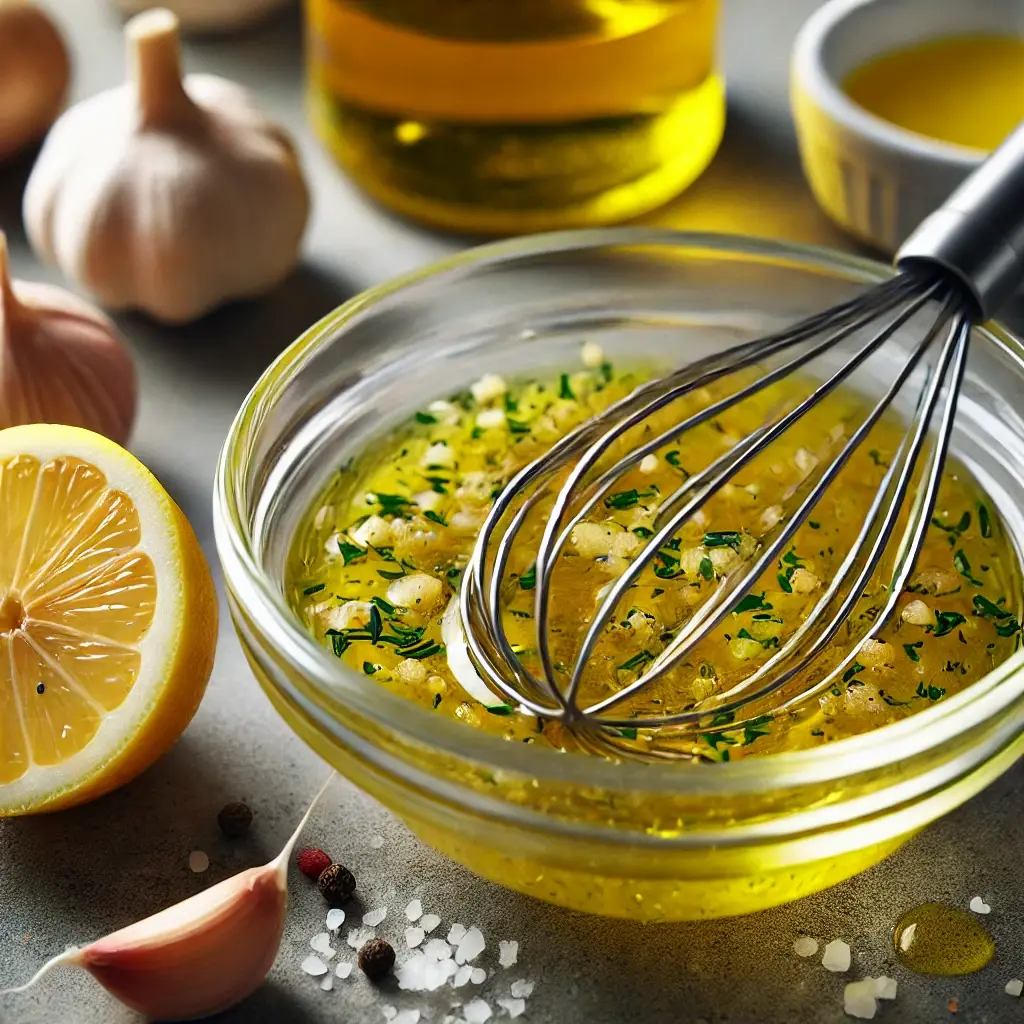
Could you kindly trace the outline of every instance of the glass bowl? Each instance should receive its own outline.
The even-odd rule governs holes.
[[[215,535],[237,632],[257,679],[285,720],[323,758],[394,811],[425,841],[480,875],[538,898],[592,913],[652,920],[711,918],[754,911],[825,888],[878,862],[919,829],[976,794],[1024,753],[1024,653],[1019,652],[969,689],[899,723],[817,749],[710,765],[616,763],[506,741],[407,703],[341,663],[309,636],[282,596],[286,557],[300,521],[327,482],[366,442],[433,398],[446,396],[489,370],[509,375],[575,365],[582,338],[598,341],[610,358],[676,361],[747,339],[840,300],[893,273],[882,265],[825,250],[732,237],[622,229],[543,236],[479,248],[354,298],[307,331],[264,374],[237,415],[221,456],[215,488]],[[997,325],[976,330],[952,448],[988,492],[1020,550],[1024,535],[1024,346]]]

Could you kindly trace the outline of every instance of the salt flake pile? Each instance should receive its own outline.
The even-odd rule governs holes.
[[[399,990],[410,992],[434,992],[446,987],[457,990],[484,985],[489,979],[488,969],[475,963],[488,947],[481,929],[453,921],[443,938],[431,935],[442,923],[441,916],[425,913],[421,899],[412,899],[404,909],[404,937],[409,956],[394,968]],[[514,1019],[526,1014],[526,1000],[533,994],[534,982],[521,978],[499,988],[491,1001],[477,996],[468,996],[462,1005],[457,1004],[438,1024],[486,1024],[496,1017]],[[300,965],[301,970],[318,980],[322,990],[330,992],[336,979],[344,981],[352,976],[354,964],[339,960],[332,973],[331,962],[338,954],[339,932],[346,919],[345,911],[333,908],[326,916],[326,930],[316,933],[309,941],[315,955],[306,956]],[[370,939],[377,937],[377,929],[388,919],[388,907],[381,906],[363,913],[360,927],[350,928],[345,939],[346,945],[357,951]],[[380,1007],[385,1020],[392,1024],[420,1024],[425,1011],[415,1008],[402,1009],[386,1004]],[[507,969],[518,963],[519,943],[514,940],[500,940],[497,949],[499,967]],[[499,975],[492,971],[490,977],[492,981]]]
[[[895,979],[883,976],[876,978],[868,977],[860,981],[848,983],[844,989],[844,1011],[850,1016],[861,1019],[873,1019],[877,1011],[877,1001],[881,999],[892,1000],[896,998],[897,986]]]

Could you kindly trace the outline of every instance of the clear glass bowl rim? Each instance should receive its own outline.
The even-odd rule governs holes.
[[[442,286],[446,277],[527,257],[613,246],[663,247],[781,263],[812,272],[830,272],[854,282],[875,283],[895,275],[893,268],[874,260],[816,246],[736,235],[619,227],[534,235],[470,248],[357,294],[310,327],[269,366],[244,400],[230,428],[218,462],[214,486],[214,531],[226,583],[265,643],[294,670],[331,700],[341,700],[382,728],[417,744],[484,767],[557,782],[601,787],[609,790],[680,791],[726,796],[839,779],[928,752],[1009,709],[1024,696],[1023,649],[966,690],[900,722],[814,749],[748,758],[684,771],[682,765],[608,761],[590,756],[569,756],[534,746],[526,747],[436,716],[377,685],[328,654],[300,625],[277,586],[261,568],[249,528],[249,511],[237,481],[246,471],[246,450],[267,411],[305,361],[343,336],[346,322],[388,297],[429,280]],[[1000,324],[976,327],[974,337],[1006,348],[1024,368],[1024,344]],[[335,722],[342,743],[353,737],[347,728]],[[307,698],[295,693],[288,695],[307,707]]]

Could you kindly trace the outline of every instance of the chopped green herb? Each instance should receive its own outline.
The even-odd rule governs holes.
[[[425,476],[425,479],[431,484],[431,488],[435,493],[444,494],[448,494],[447,485],[451,483],[450,479],[444,477],[434,476]]]
[[[686,470],[681,465],[681,453],[677,450],[671,450],[665,454],[665,461],[672,467],[680,470],[686,475]]]
[[[813,529],[816,530],[820,529],[820,523],[816,521],[812,520],[808,520],[808,526]]]
[[[974,585],[982,586],[983,582],[975,578],[972,574],[971,565],[962,549],[958,549],[954,556],[954,565],[958,572]]]
[[[364,661],[362,667],[364,674],[371,676],[375,674],[378,670],[379,666],[367,661]]]
[[[753,719],[744,726],[742,746],[749,745],[754,742],[760,737],[768,735],[770,730],[767,727],[771,721],[771,716],[766,715]]]
[[[444,527],[449,526],[443,515],[432,510],[427,510],[423,513],[425,518]]]
[[[633,528],[632,532],[637,536],[646,539],[654,536],[653,531],[645,527],[639,526]]]
[[[971,521],[971,516],[970,512],[964,512],[957,524],[951,525],[947,525],[940,521],[937,517],[933,517],[931,521],[934,526],[947,534],[947,537],[951,545],[955,545],[960,536],[970,527]]]
[[[419,660],[443,653],[445,649],[443,645],[438,643],[429,642],[421,647],[408,650],[402,652],[404,657]]]
[[[880,453],[876,448],[868,452],[869,457],[870,457],[875,465],[883,468],[887,468],[889,464],[883,460]]]
[[[509,613],[513,616],[522,619],[532,619],[533,615],[529,612],[516,609],[509,609]]]
[[[604,499],[605,506],[610,509],[627,509],[635,507],[640,501],[640,493],[635,489],[615,493],[610,495]]]
[[[1021,627],[1016,618],[1011,616],[1008,620],[995,624],[996,631],[1002,637],[1009,637],[1021,631]]]
[[[487,708],[488,713],[499,716],[507,716],[512,714],[513,710],[511,706],[504,704],[501,705],[489,706]]]
[[[443,699],[440,693],[434,694],[434,696],[432,705],[433,709],[437,709]]]
[[[709,581],[715,578],[714,567],[711,559],[707,557],[703,557],[700,562],[699,567],[699,573],[704,579]]]
[[[672,579],[679,575],[680,570],[678,566],[655,566],[653,570],[655,576],[661,579]]]
[[[980,531],[983,538],[990,538],[992,535],[992,530],[990,514],[987,506],[983,503],[979,503],[977,507],[978,518]]]
[[[879,693],[885,703],[890,706],[908,706],[909,702],[898,701],[883,690],[880,690]]]
[[[643,665],[654,661],[654,655],[649,651],[645,649],[633,656],[624,663],[618,666],[618,670],[630,671]]]
[[[507,417],[506,419],[510,432],[514,434],[526,434],[530,432],[529,424]]]
[[[934,701],[938,700],[947,693],[945,689],[932,685],[926,686],[922,681],[918,686],[916,692],[916,696]]]
[[[403,570],[395,571],[377,570],[377,575],[386,580],[392,581],[403,578],[407,573]]]
[[[710,548],[732,547],[735,551],[739,549],[742,539],[742,533],[735,531],[719,531],[704,534],[703,545]]]
[[[637,740],[637,729],[634,727],[625,727],[618,730],[618,735],[622,738],[633,740]]]
[[[303,595],[308,596],[323,591],[325,588],[325,584],[319,583],[308,587],[303,590]]]
[[[394,556],[392,547],[382,547],[376,548],[369,544],[369,549],[375,552],[382,560],[392,562],[396,561]]]
[[[402,496],[391,494],[375,493],[375,504],[379,505],[385,512],[400,513],[405,508],[413,504],[410,500]]]
[[[702,662],[699,667],[699,675],[705,679],[717,679],[717,674],[713,664],[706,662]]]
[[[338,540],[338,547],[343,559],[343,563],[346,565],[365,557],[367,552],[363,549],[357,546],[341,540]]]
[[[789,577],[786,573],[779,573],[777,576],[777,580],[781,589],[786,593],[793,593],[793,589]]]
[[[505,411],[508,413],[518,412],[518,402],[514,399],[510,393],[506,392],[503,399]]]
[[[369,628],[371,640],[374,644],[378,643],[383,632],[383,623],[380,610],[375,604],[371,606],[369,620]]]
[[[661,588],[654,588],[651,593],[652,599],[661,596],[665,591]]]
[[[920,656],[917,652],[923,645],[923,641],[918,641],[913,643],[907,643],[903,644],[903,648],[908,658],[915,663],[921,661]]]
[[[858,674],[864,671],[865,667],[859,663],[855,663],[844,673],[842,678],[844,683],[848,683]]]
[[[982,595],[976,595],[973,599],[973,603],[976,613],[981,616],[991,616],[997,619],[1005,619],[1011,617],[1011,612],[1000,607]]]
[[[422,424],[435,424],[437,421],[436,417],[428,413],[417,411],[415,415],[416,421]]]
[[[535,588],[536,582],[536,567],[534,563],[519,578],[519,585],[522,590],[531,590]]]
[[[750,610],[771,610],[773,606],[765,601],[765,594],[763,591],[760,595],[750,594],[745,596],[735,609],[736,613],[741,613]]]
[[[959,626],[966,622],[965,617],[957,612],[948,612],[936,611],[936,627],[926,627],[933,631],[935,637],[939,637],[944,636],[950,633]]]
[[[718,750],[720,745],[735,745],[737,741],[733,738],[724,733],[705,733],[699,737],[713,749]],[[722,751],[723,755],[728,754],[728,751]]]
[[[454,580],[460,576],[463,570],[455,566],[453,566],[447,569],[445,574],[447,579]]]
[[[571,387],[568,374],[562,374],[560,378],[559,394],[559,398],[563,399],[574,400],[576,397]]]

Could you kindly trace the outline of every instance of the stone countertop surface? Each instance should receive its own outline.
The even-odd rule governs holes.
[[[523,1019],[533,1024],[839,1024],[844,981],[885,972],[899,978],[898,1001],[881,1005],[878,1019],[909,1024],[954,1020],[982,1024],[1024,1021],[1024,1003],[1003,993],[1007,979],[1024,976],[1023,763],[981,795],[925,831],[881,865],[831,890],[778,909],[739,919],[683,925],[646,925],[603,920],[550,907],[481,881],[422,845],[394,817],[343,780],[335,780],[316,810],[303,841],[325,847],[353,868],[368,905],[388,905],[390,917],[378,931],[401,946],[405,904],[416,895],[445,921],[480,925],[489,944],[480,962],[495,968],[498,939],[519,940],[519,964],[465,995],[495,1001],[517,977],[537,982]],[[18,984],[68,944],[82,944],[275,855],[326,774],[326,768],[279,719],[250,676],[222,602],[219,655],[205,701],[178,745],[140,779],[94,804],[51,816],[0,822],[0,988]],[[308,325],[358,291],[470,244],[415,227],[371,205],[332,165],[305,124],[302,105],[301,27],[295,12],[244,36],[186,44],[188,69],[214,71],[253,86],[269,109],[295,132],[314,189],[315,207],[301,266],[277,292],[249,305],[223,309],[187,329],[162,329],[137,316],[118,318],[138,357],[143,401],[132,448],[166,485],[194,524],[223,595],[211,529],[211,489],[215,460],[237,407],[268,362]],[[744,232],[851,248],[814,205],[800,175],[786,101],[788,54],[794,35],[816,0],[725,0],[722,49],[730,90],[730,120],[725,142],[713,167],[688,193],[644,222],[680,228]],[[216,1019],[232,1024],[344,1021],[348,1024],[381,1024],[384,1005],[424,1010],[424,1019],[439,1023],[451,997],[376,990],[356,975],[326,993],[298,967],[323,921],[324,907],[315,890],[293,871],[291,904],[281,952],[267,981],[248,1001]],[[904,908],[941,898],[962,906],[979,894],[993,906],[986,920],[999,950],[992,965],[967,979],[930,979],[912,975],[892,963],[890,928]],[[139,1020],[84,974],[61,968],[24,995],[0,997],[3,1024],[126,1024]],[[124,67],[118,20],[101,0],[51,0],[50,5],[73,45],[76,99],[120,82]],[[57,281],[30,255],[20,223],[20,195],[31,164],[28,159],[0,168],[0,225],[10,238],[15,275]],[[791,952],[798,933],[850,942],[855,962],[850,975],[835,975]],[[246,799],[257,813],[246,839],[228,842],[216,829],[217,810],[233,799]],[[205,849],[212,864],[204,875],[189,871],[188,853]],[[953,997],[961,1008],[954,1019],[946,1007]]]

